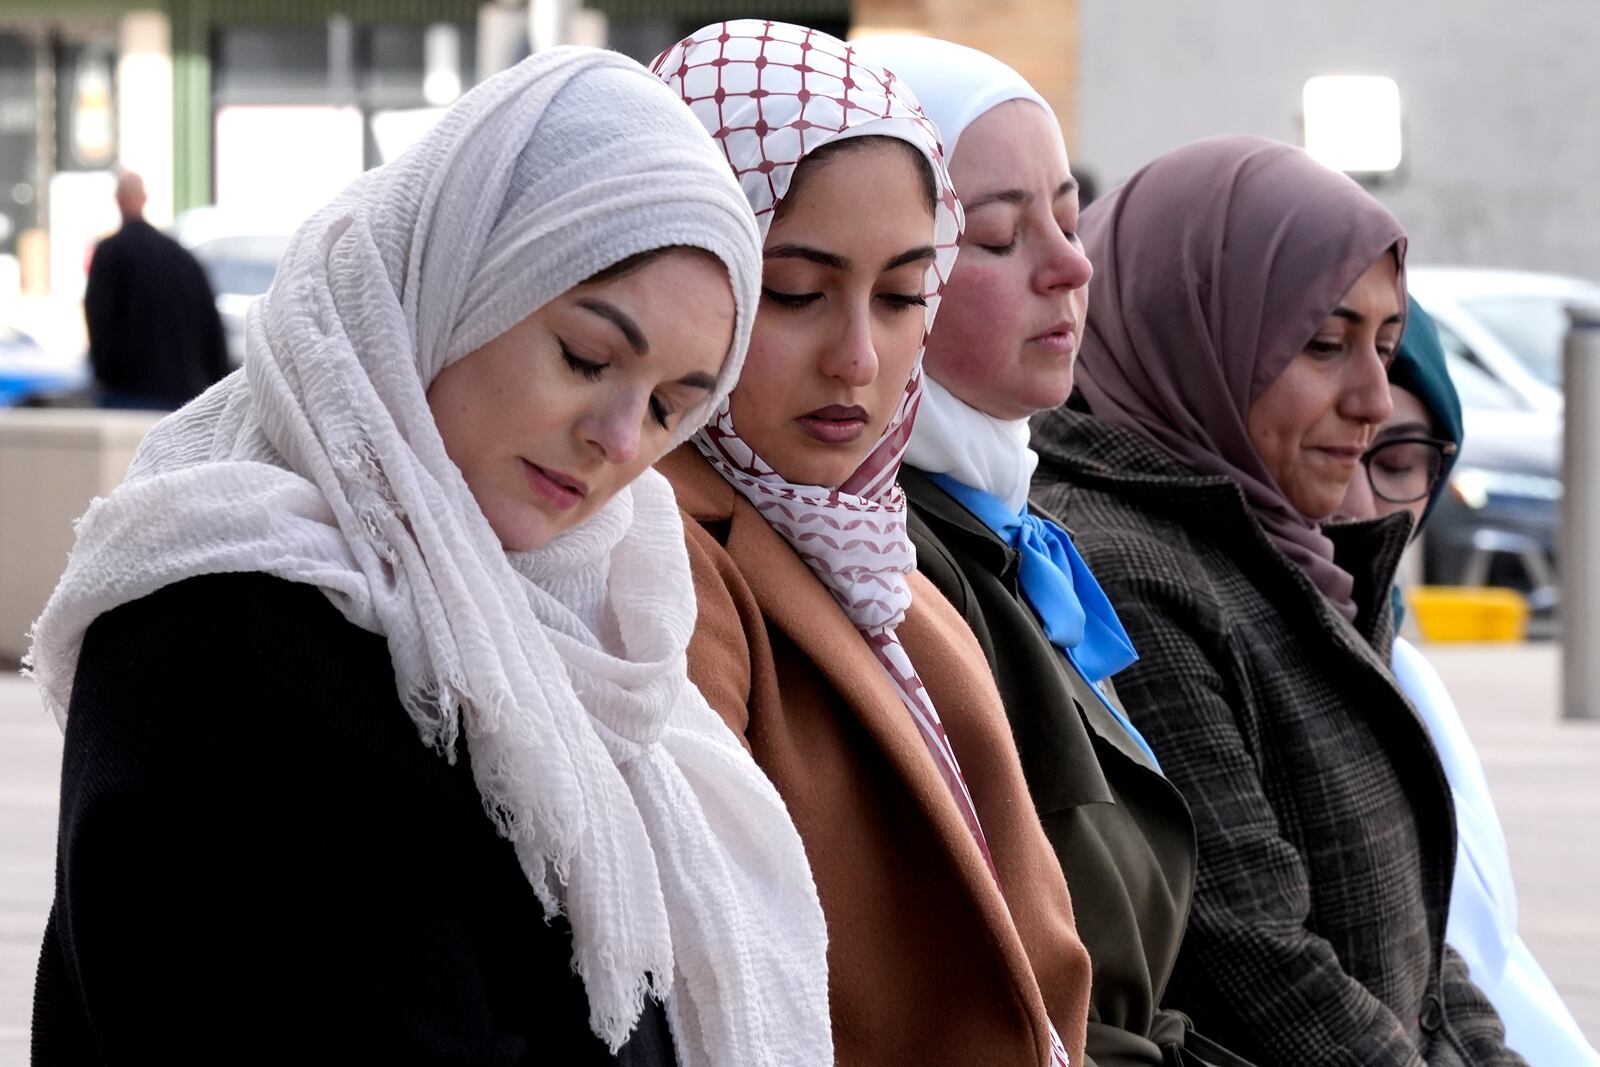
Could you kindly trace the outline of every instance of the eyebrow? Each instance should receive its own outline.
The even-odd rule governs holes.
[[[843,257],[805,245],[787,243],[774,246],[764,252],[764,259],[785,259],[790,258],[807,260],[832,269],[845,270],[849,268],[849,261]]]
[[[1358,324],[1366,323],[1366,317],[1349,308],[1340,306],[1331,313],[1331,317],[1337,317]],[[1400,324],[1403,320],[1402,313],[1396,312],[1383,320],[1381,325]]]
[[[1385,428],[1378,434],[1378,443],[1399,437],[1426,436],[1433,432],[1433,426],[1422,422],[1414,420]]]
[[[716,384],[716,377],[704,372],[693,372],[676,379],[677,384],[708,391],[712,390]]]
[[[598,298],[588,297],[576,301],[578,306],[612,323],[621,333],[636,355],[643,356],[649,352],[649,344],[642,331],[633,319],[616,306]]]
[[[847,271],[852,267],[849,258],[804,245],[787,243],[774,246],[764,252],[764,259],[802,259],[835,270]],[[882,267],[882,271],[889,271],[910,263],[935,259],[936,251],[930,244],[905,251],[889,259]]]
[[[969,212],[997,202],[1021,206],[1029,203],[1034,199],[1033,194],[1020,189],[1008,189],[981,195],[969,201],[964,201],[964,209]],[[1075,191],[1079,185],[1078,180],[1069,177],[1057,187],[1051,197],[1052,202]]]

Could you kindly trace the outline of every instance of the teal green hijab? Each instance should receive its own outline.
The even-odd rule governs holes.
[[[1388,375],[1391,385],[1405,389],[1418,397],[1433,421],[1436,435],[1457,445],[1458,453],[1444,457],[1440,475],[1432,491],[1418,527],[1425,523],[1447,486],[1450,473],[1458,457],[1464,434],[1462,410],[1457,392],[1449,376],[1444,352],[1435,323],[1413,297],[1408,297],[1408,311],[1400,346],[1390,366]]]

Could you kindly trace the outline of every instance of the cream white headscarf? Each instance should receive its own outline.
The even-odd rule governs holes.
[[[727,265],[737,306],[735,337],[712,396],[685,414],[676,439],[692,435],[732,388],[748,341],[760,277],[759,240],[750,210],[717,150],[680,102],[643,69],[615,53],[563,48],[534,57],[471,91],[406,155],[358,180],[295,234],[272,288],[249,313],[245,366],[151,432],[125,483],[83,517],[69,567],[36,626],[30,659],[47,707],[64,722],[84,632],[99,614],[193,575],[259,571],[319,587],[352,623],[387,637],[401,698],[425,742],[452,759],[462,737],[488,814],[510,841],[546,913],[567,915],[594,1031],[615,1051],[634,1027],[648,993],[664,999],[682,1064],[814,1064],[831,1062],[823,918],[799,838],[777,794],[686,677],[686,649],[694,624],[694,596],[676,503],[662,476],[649,471],[588,520],[534,553],[505,553],[445,450],[425,399],[438,372],[596,271],[641,251],[674,244],[705,248]]]
[[[1027,100],[1042,108],[1055,124],[1054,111],[1016,70],[984,52],[943,40],[907,35],[885,35],[864,37],[853,44],[859,55],[887,69],[912,88],[927,115],[936,125],[950,159],[960,151],[960,135],[973,122],[998,105],[1014,100]],[[1029,446],[1030,432],[1028,419],[1002,420],[973,408],[947,390],[930,373],[905,462],[924,471],[948,475],[1003,500],[1013,512],[1024,506],[1038,458]]]

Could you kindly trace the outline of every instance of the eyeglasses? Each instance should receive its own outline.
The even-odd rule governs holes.
[[[1445,458],[1458,452],[1456,443],[1421,436],[1408,436],[1382,440],[1370,447],[1362,456],[1370,486],[1377,497],[1390,503],[1409,504],[1425,499],[1432,491],[1443,468]]]

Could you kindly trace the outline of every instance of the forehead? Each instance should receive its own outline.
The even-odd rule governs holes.
[[[1408,389],[1391,385],[1393,409],[1391,416],[1383,422],[1384,428],[1397,427],[1408,424],[1421,424],[1427,427],[1430,433],[1437,432],[1430,412],[1420,399]]]
[[[1029,99],[1016,99],[997,105],[972,122],[961,134],[951,156],[950,170],[959,195],[967,197],[984,192],[990,186],[1010,188],[1021,182],[1027,186],[1048,185],[1052,191],[1070,176],[1068,159],[1061,131],[1049,114]]]
[[[930,241],[934,217],[927,204],[913,146],[905,142],[885,139],[850,147],[832,157],[817,161],[787,200],[768,233],[766,246],[785,243],[822,243],[823,250],[854,259],[852,248],[887,248],[883,259]],[[878,257],[874,251],[868,261]]]
[[[1340,303],[1344,306],[1380,320],[1403,311],[1403,298],[1399,285],[1398,267],[1392,252],[1387,251],[1378,257],[1349,288]]]

